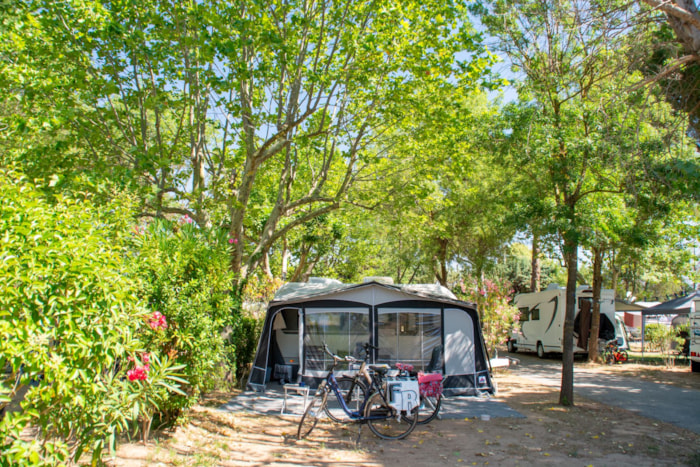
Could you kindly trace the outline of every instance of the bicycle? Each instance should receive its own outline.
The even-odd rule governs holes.
[[[299,424],[297,435],[297,439],[303,439],[308,436],[315,427],[323,413],[327,413],[326,409],[329,393],[333,393],[348,418],[354,421],[366,422],[372,432],[377,436],[384,439],[402,439],[409,435],[416,426],[419,403],[419,394],[417,381],[403,381],[385,382],[384,378],[389,369],[387,365],[362,365],[362,374],[370,384],[368,390],[364,395],[358,410],[353,410],[348,407],[345,400],[345,396],[338,385],[334,370],[340,361],[357,362],[352,356],[344,358],[333,354],[324,343],[324,351],[333,358],[333,363],[326,377],[319,386],[314,396],[307,406]],[[370,375],[367,366],[375,372]]]
[[[438,417],[442,402],[442,386],[443,376],[438,373],[432,373],[414,372],[414,366],[409,364],[397,363],[398,378],[417,378],[419,384],[420,402],[417,424],[426,424]],[[339,388],[348,407],[352,405],[358,406],[368,390],[366,383],[365,370],[371,349],[378,349],[366,342],[363,346],[365,354],[365,361],[360,361],[351,357],[345,357],[348,362],[361,364],[360,368],[355,376],[342,376],[337,378]],[[335,421],[343,423],[351,420],[342,417],[343,411],[337,407],[331,408],[331,401],[325,406],[328,417]]]
[[[409,364],[397,363],[398,378],[417,378],[419,384],[420,402],[417,424],[427,424],[439,416],[442,400],[442,375],[438,373],[432,373],[414,372],[414,366]],[[361,402],[365,397],[368,391],[367,384],[372,382],[367,378],[365,370],[371,349],[378,349],[367,342],[363,346],[365,354],[364,362],[349,356],[344,359],[351,363],[360,363],[360,367],[355,376],[344,376],[336,377],[339,389],[347,406],[358,410]],[[329,400],[324,409],[327,415],[335,422],[344,423],[355,420],[344,417],[345,413],[339,403],[332,406],[333,400]],[[387,377],[391,379],[392,375]]]
[[[613,340],[607,341],[603,353],[603,361],[608,364],[622,363],[627,362],[629,358],[628,354],[626,350],[620,350],[617,344],[617,339],[611,339]]]

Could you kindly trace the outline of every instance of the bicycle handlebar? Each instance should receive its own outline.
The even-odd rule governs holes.
[[[324,350],[326,354],[333,358],[335,363],[344,360],[351,363],[361,363],[364,361],[349,355],[344,357],[341,357],[332,353],[327,344],[324,341]],[[377,349],[378,348],[368,343],[364,343],[364,347],[367,352],[367,355],[369,355],[369,348]]]

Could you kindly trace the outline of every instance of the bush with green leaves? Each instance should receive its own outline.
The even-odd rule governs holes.
[[[137,296],[134,280],[125,275],[124,252],[120,234],[125,219],[130,218],[128,204],[118,203],[97,209],[87,196],[71,197],[56,193],[47,196],[47,185],[41,189],[17,172],[0,169],[0,261],[3,281],[0,291],[0,367],[3,371],[0,394],[3,415],[0,421],[0,459],[11,465],[52,465],[77,462],[85,451],[92,452],[93,462],[98,461],[104,448],[113,446],[117,434],[125,430],[134,418],[134,408],[140,399],[141,388],[128,377],[128,357],[144,351],[138,336],[145,330],[148,313]],[[141,383],[167,393],[181,385],[168,361],[163,363],[159,362]],[[35,431],[29,438],[26,430]]]
[[[157,220],[133,230],[132,245],[134,252],[132,263],[132,275],[140,280],[139,294],[152,312],[161,314],[167,325],[158,331],[150,334],[144,349],[166,355],[183,368],[184,378],[190,382],[185,395],[171,396],[158,414],[164,424],[174,423],[184,410],[196,403],[200,394],[213,388],[217,383],[220,367],[235,365],[235,338],[228,348],[221,332],[229,325],[233,330],[232,335],[237,335],[239,316],[229,259],[231,246],[225,234],[201,229],[188,218],[184,217],[178,221]]]
[[[673,327],[659,323],[652,323],[645,326],[645,339],[653,350],[660,352],[666,366],[670,368],[674,366],[675,348],[683,345],[683,339],[678,336],[678,330]]]
[[[518,309],[509,304],[513,292],[511,284],[504,280],[494,280],[486,279],[481,283],[471,276],[461,281],[455,293],[459,298],[476,303],[481,321],[482,331],[489,356],[495,356],[497,352],[497,346],[505,343],[510,334],[512,328],[519,318]]]

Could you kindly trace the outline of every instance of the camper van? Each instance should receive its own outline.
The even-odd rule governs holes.
[[[563,353],[563,336],[566,307],[566,289],[555,284],[551,284],[545,291],[516,295],[514,304],[520,311],[519,319],[507,343],[509,352],[514,352],[519,350],[536,352],[541,359],[549,352]],[[576,291],[576,311],[574,325],[574,353],[587,353],[593,304],[593,292],[591,286],[579,286]],[[599,342],[605,342],[616,339],[619,348],[627,348],[627,341],[623,322],[615,315],[614,290],[602,289],[600,300],[600,321]]]
[[[700,372],[700,300],[694,300],[693,305],[694,311],[689,314],[689,320],[690,330],[689,328],[690,342],[689,352],[691,363],[691,372]]]

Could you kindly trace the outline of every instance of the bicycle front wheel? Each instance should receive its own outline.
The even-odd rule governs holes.
[[[326,404],[327,392],[320,387],[306,408],[299,423],[297,435],[297,439],[301,440],[307,437],[315,427],[322,415]]]
[[[366,400],[367,388],[364,382],[353,377],[347,376],[341,376],[336,379],[341,394],[348,409],[352,412],[358,413],[363,405],[361,404]],[[349,416],[342,406],[341,402],[335,397],[331,397],[327,399],[324,409],[326,413],[331,420],[340,423],[345,423],[358,419]]]
[[[442,399],[442,393],[438,396],[434,396],[426,397],[421,396],[421,402],[418,413],[418,417],[417,424],[427,424],[433,420],[438,414],[440,410]]]
[[[418,419],[418,406],[409,412],[405,411],[398,411],[394,407],[390,406],[381,393],[376,392],[370,396],[365,409],[365,419],[371,431],[380,438],[387,439],[402,439],[409,435],[415,427]]]

